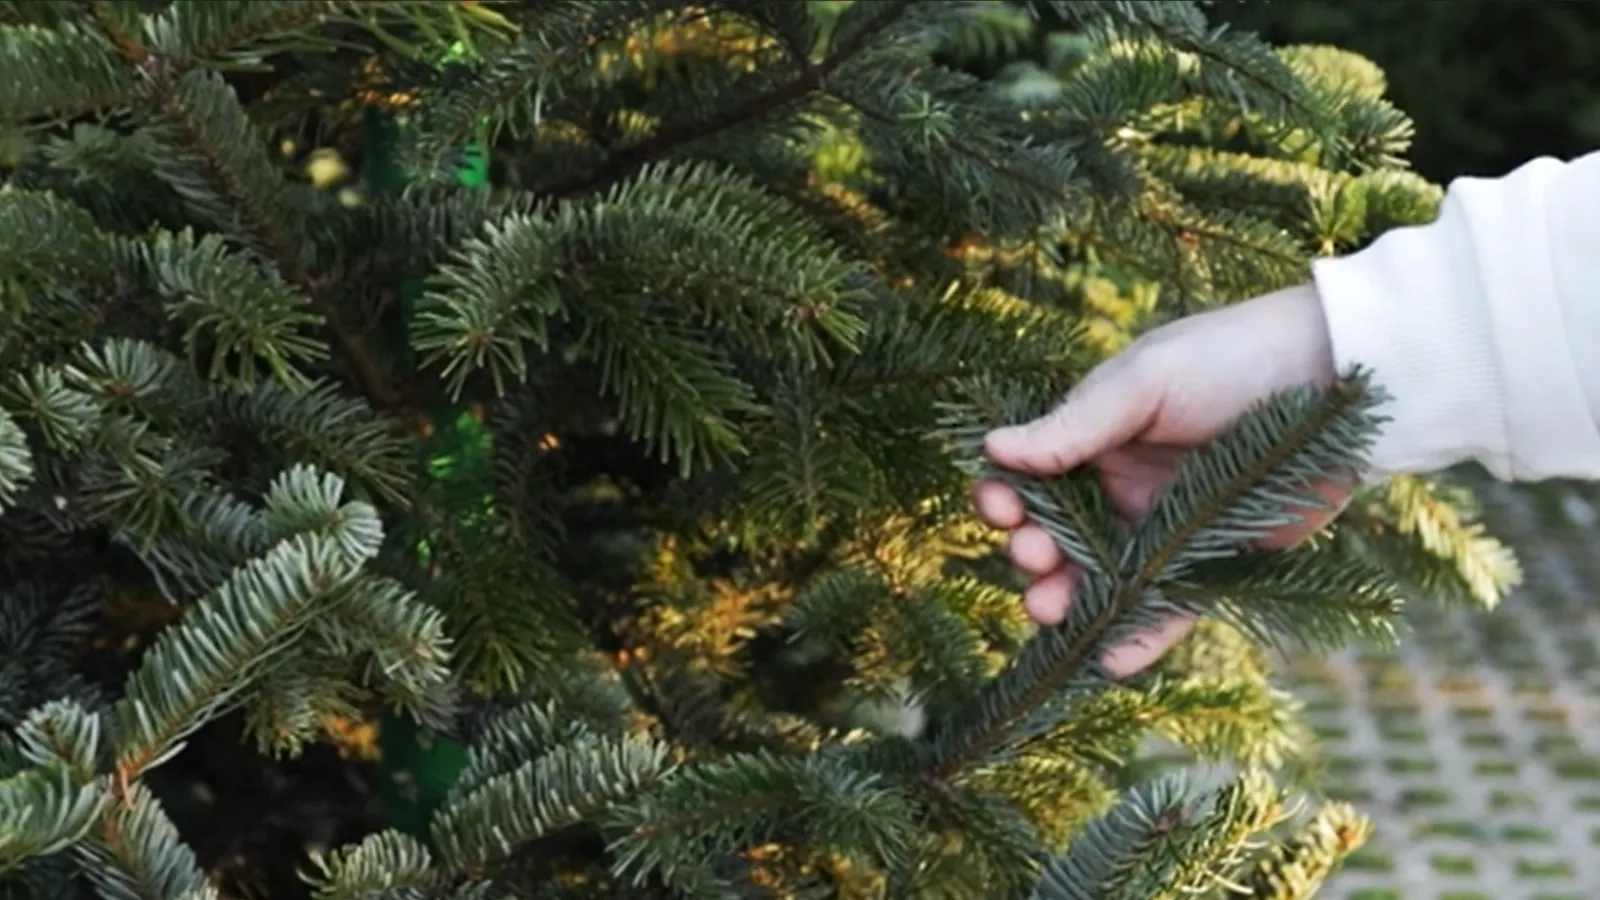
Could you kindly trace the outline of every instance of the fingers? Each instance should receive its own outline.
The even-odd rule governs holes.
[[[1132,367],[1112,362],[1080,383],[1054,411],[1027,424],[997,429],[986,436],[985,451],[995,462],[1008,468],[1040,474],[1058,474],[1070,470],[1103,453],[1126,443],[1148,427],[1158,408],[1156,393],[1144,389],[1144,379],[1136,378]]]
[[[1050,574],[1060,568],[1066,561],[1054,540],[1042,527],[1029,524],[1016,529],[1010,536],[1008,543],[1008,553],[1014,564],[1023,571],[1036,577]]]
[[[1069,565],[1034,580],[1024,593],[1024,607],[1031,619],[1043,626],[1053,626],[1063,621],[1072,601],[1072,591],[1082,573],[1076,566]]]
[[[1195,621],[1192,616],[1173,614],[1152,629],[1142,632],[1129,642],[1112,649],[1102,657],[1102,664],[1113,678],[1121,679],[1137,673],[1154,663],[1181,640],[1191,632]]]
[[[1155,662],[1191,632],[1195,621],[1193,616],[1174,614],[1165,618],[1156,627],[1138,633],[1128,642],[1111,649],[1102,656],[1102,665],[1113,678],[1121,679],[1140,672]],[[1024,595],[1024,607],[1031,618],[1043,626],[1057,625],[1064,620],[1073,600],[1073,589],[1082,572],[1070,564],[1033,581]]]
[[[980,517],[990,526],[1004,530],[1011,530],[1023,525],[1026,520],[1026,513],[1022,500],[1013,489],[1002,483],[991,481],[980,481],[973,487],[973,503]]]
[[[1054,541],[1041,527],[1027,523],[1025,508],[1020,497],[1007,485],[990,481],[981,481],[973,488],[973,501],[981,518],[992,526],[1009,532],[1007,553],[1017,567],[1035,579],[1024,595],[1024,606],[1031,618],[1041,624],[1055,624],[1063,619],[1070,601],[1071,588],[1080,573],[1075,567],[1064,566],[1065,561]]]
[[[1300,515],[1299,521],[1275,531],[1257,543],[1263,549],[1285,549],[1296,545],[1311,537],[1326,527],[1341,514],[1353,491],[1352,483],[1349,479],[1339,478],[1321,481],[1312,486],[1312,492],[1321,505],[1309,505],[1290,509]]]
[[[1161,491],[1169,486],[1184,449],[1125,444],[1147,426],[1149,414],[1102,419],[1102,430],[1076,442],[1068,435],[1079,421],[1092,422],[1094,406],[1075,397],[1049,416],[1029,425],[992,433],[987,448],[1002,465],[1033,470],[1041,474],[1063,471],[1093,458],[1116,513],[1127,521],[1137,521],[1149,513]],[[1067,617],[1082,570],[1068,562],[1047,531],[1029,522],[1025,506],[1015,490],[999,482],[983,481],[973,487],[973,500],[980,517],[992,526],[1010,532],[1007,550],[1014,564],[1034,579],[1024,593],[1023,606],[1030,618],[1045,627],[1058,625]],[[1102,657],[1102,664],[1110,678],[1123,679],[1149,667],[1192,631],[1194,618],[1173,614]],[[1312,486],[1313,502],[1296,510],[1300,520],[1276,531],[1256,544],[1263,549],[1282,549],[1298,544],[1326,527],[1342,510],[1354,490],[1355,480],[1347,477],[1331,477]],[[1114,395],[1089,393],[1089,398]]]
[[[1115,514],[1128,521],[1136,521],[1148,515],[1159,497],[1173,482],[1177,466],[1187,451],[1182,448],[1169,448],[1134,444],[1106,453],[1094,461]]]

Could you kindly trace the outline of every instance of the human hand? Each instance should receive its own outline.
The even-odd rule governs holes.
[[[1175,467],[1186,452],[1221,435],[1256,403],[1281,390],[1309,383],[1328,385],[1336,378],[1332,347],[1315,289],[1304,285],[1177,321],[1150,331],[1091,372],[1051,413],[1027,424],[996,430],[986,437],[985,451],[999,466],[1041,476],[1061,474],[1085,464],[1094,466],[1117,515],[1133,521],[1147,514],[1159,493],[1172,482]],[[1023,600],[1029,615],[1043,625],[1063,620],[1081,571],[1066,560],[1042,527],[1026,522],[1022,501],[1010,487],[990,480],[976,484],[973,499],[980,516],[992,526],[1009,531],[1008,552],[1014,563],[1032,578]],[[1194,623],[1187,617],[1173,617],[1129,644],[1113,649],[1103,662],[1114,677],[1124,677],[1149,666],[1187,633]],[[1262,547],[1288,547],[1312,535],[1334,518],[1354,487],[1331,478],[1316,491],[1329,508],[1307,507],[1300,520],[1262,540]]]

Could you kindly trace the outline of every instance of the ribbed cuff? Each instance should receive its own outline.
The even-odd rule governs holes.
[[[1329,328],[1335,364],[1341,372],[1358,363],[1390,397],[1377,411],[1388,418],[1372,450],[1366,480],[1375,481],[1394,474],[1433,472],[1474,458],[1501,479],[1513,478],[1513,446],[1509,435],[1505,381],[1500,371],[1492,315],[1477,274],[1470,233],[1458,216],[1443,215],[1434,224],[1391,230],[1364,249],[1345,257],[1320,260],[1313,264],[1313,280]]]

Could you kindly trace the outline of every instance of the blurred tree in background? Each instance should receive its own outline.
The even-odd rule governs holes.
[[[1270,650],[1389,637],[1405,598],[1492,604],[1516,576],[1515,563],[1472,522],[1468,497],[1418,478],[1373,487],[1319,540],[1289,553],[1245,552],[1311,475],[1357,463],[1375,424],[1365,380],[1277,397],[1189,463],[1147,522],[1119,522],[1090,476],[1018,482],[1032,513],[1091,574],[1065,623],[1037,630],[1023,619],[1015,577],[965,503],[984,429],[1042,411],[1091,366],[1151,324],[1304,280],[1309,260],[1432,216],[1439,190],[1402,167],[1411,132],[1367,60],[1327,48],[1274,48],[1212,26],[1192,3],[1050,2],[1039,19],[1013,4],[947,2],[179,2],[0,3],[0,316],[0,646],[0,890],[17,897],[291,896],[305,874],[318,898],[410,897],[1305,898],[1367,831],[1349,806],[1294,800],[1274,777],[1306,749],[1295,702],[1273,683]],[[1102,651],[1173,611],[1208,615],[1195,636],[1148,673],[1119,682],[1098,663]],[[387,803],[357,780],[378,771]]]

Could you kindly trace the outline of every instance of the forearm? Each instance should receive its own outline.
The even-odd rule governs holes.
[[[1316,263],[1313,279],[1329,328],[1337,366],[1365,365],[1393,399],[1380,411],[1391,418],[1374,449],[1372,476],[1435,470],[1473,459],[1504,480],[1534,480],[1551,477],[1600,478],[1600,191],[1600,153],[1566,163],[1542,158],[1498,179],[1461,179],[1451,184],[1437,220],[1427,225],[1393,230],[1357,254]]]

